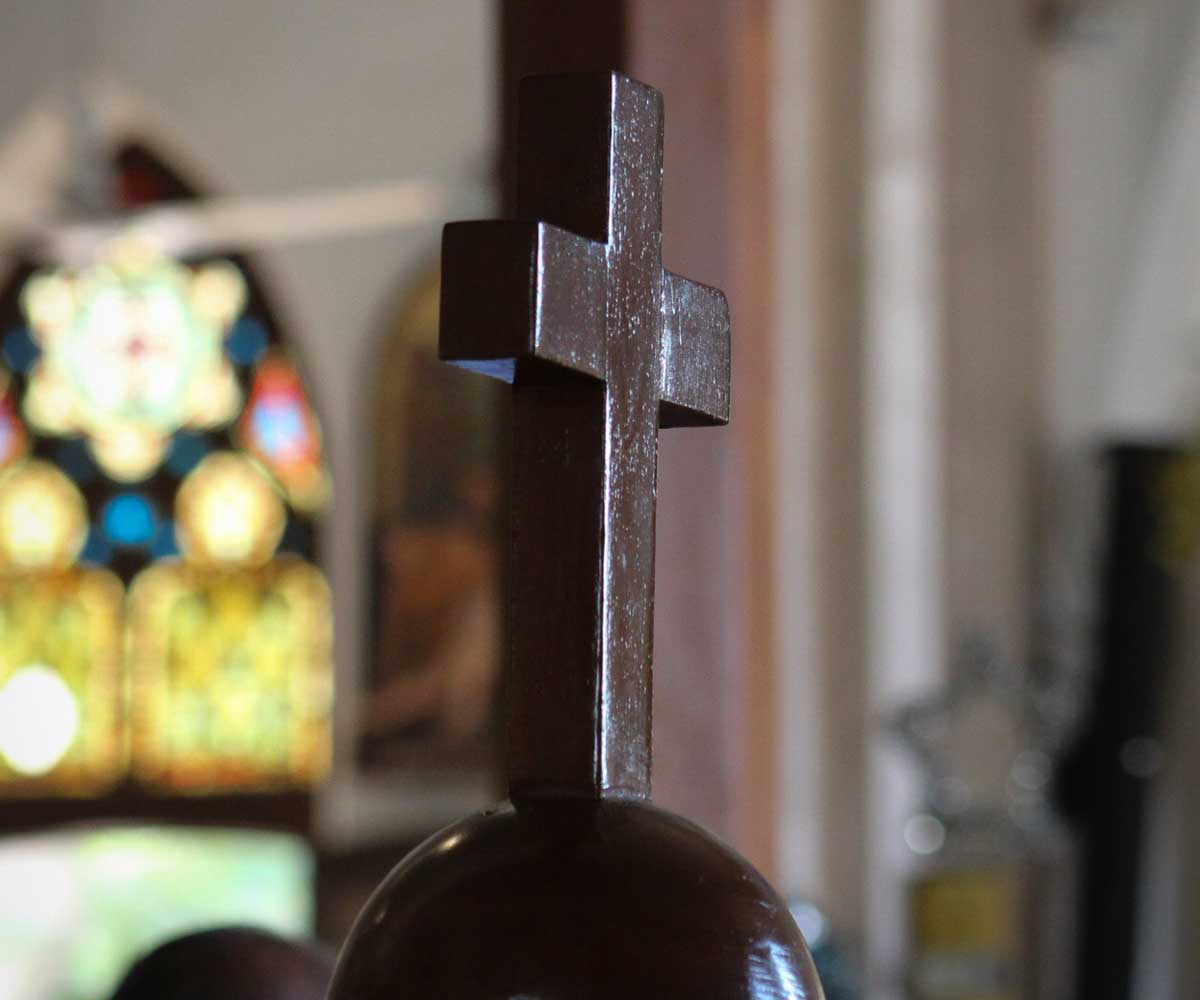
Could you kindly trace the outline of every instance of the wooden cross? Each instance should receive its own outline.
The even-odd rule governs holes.
[[[728,308],[723,293],[664,271],[661,261],[662,94],[618,73],[531,77],[519,86],[517,221],[457,223],[444,232],[440,352],[443,359],[514,383],[508,628],[509,778],[513,799],[546,794],[648,796],[650,783],[651,675],[657,436],[659,426],[722,424],[728,421],[730,368]]]

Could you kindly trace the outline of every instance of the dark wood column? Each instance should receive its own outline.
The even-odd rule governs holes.
[[[767,5],[765,0],[629,0],[566,4],[549,0],[503,0],[502,17],[503,148],[501,161],[506,190],[511,190],[516,80],[529,73],[614,68],[639,77],[663,92],[666,103],[663,260],[670,269],[727,290],[733,322],[732,426],[721,432],[672,431],[660,443],[654,674],[654,799],[700,822],[734,843],[769,877],[773,866],[774,750],[773,548],[769,374],[771,370],[769,225]]]
[[[625,70],[625,5],[619,0],[592,0],[588,2],[557,2],[553,0],[500,0],[500,143],[499,168],[504,197],[504,215],[511,215],[515,210],[517,115],[517,84],[522,77],[541,73]]]

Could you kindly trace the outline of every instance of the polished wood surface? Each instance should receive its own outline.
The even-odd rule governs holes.
[[[559,800],[501,807],[445,829],[408,856],[376,894],[359,919],[350,949],[342,957],[331,994],[335,1000],[393,1000],[407,996],[448,1000],[641,1000],[809,1000],[823,995],[795,922],[766,882],[738,856],[695,825],[640,801],[612,800]]]
[[[658,92],[617,73],[534,77],[521,83],[516,221],[461,223],[448,226],[443,239],[442,358],[513,382],[515,422],[512,455],[509,640],[509,781],[514,797],[551,791],[593,796],[606,793],[649,794],[655,501],[658,427],[726,422],[729,408],[729,317],[723,294],[664,271],[661,261],[662,100]]]
[[[664,136],[663,255],[675,270],[726,292],[736,334],[732,392],[738,420],[722,435],[687,429],[660,437],[656,535],[655,646],[653,734],[655,799],[733,841],[768,874],[789,850],[774,843],[783,819],[777,794],[780,738],[776,707],[795,666],[780,659],[777,589],[791,573],[774,510],[777,437],[796,433],[779,424],[777,393],[787,380],[774,326],[776,251],[772,106],[781,81],[771,64],[782,20],[768,0],[592,0],[584,5],[551,0],[500,0],[499,110],[504,217],[515,215],[518,79],[534,74],[616,69],[654,84],[670,113]],[[840,96],[837,111],[854,102],[853,69],[839,65],[814,74]],[[822,140],[808,153],[847,168],[843,146],[818,129]],[[853,206],[818,198],[820,212],[847,221],[836,232],[855,232]],[[832,437],[845,446],[844,420]],[[852,293],[837,300],[853,312]],[[808,695],[818,704],[822,693],[814,686]],[[826,602],[843,613],[835,594]],[[793,330],[788,342],[807,339]],[[831,688],[840,699],[842,679]],[[836,552],[843,537],[825,547]],[[844,187],[853,187],[853,168]]]

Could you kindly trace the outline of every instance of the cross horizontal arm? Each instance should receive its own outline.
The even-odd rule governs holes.
[[[557,373],[573,373],[599,379],[605,378],[605,341],[595,333],[605,327],[605,246],[549,224],[518,221],[481,221],[449,224],[444,231],[439,356],[444,360],[510,382],[539,381]]]
[[[730,388],[730,318],[727,300],[721,291],[663,270],[663,324],[661,344],[661,383],[660,423],[661,427],[721,425],[728,423]]]

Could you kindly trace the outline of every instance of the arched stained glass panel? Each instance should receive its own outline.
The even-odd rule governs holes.
[[[328,760],[332,620],[328,587],[315,563],[316,517],[330,498],[319,424],[294,353],[248,260],[234,253],[176,261],[130,228],[84,265],[60,266],[22,258],[0,289],[0,540],[0,795],[100,795],[124,788],[193,793],[306,788],[323,773]],[[128,143],[114,154],[117,187],[124,209],[193,196],[192,188],[144,146]],[[49,725],[25,725],[32,712]]]

